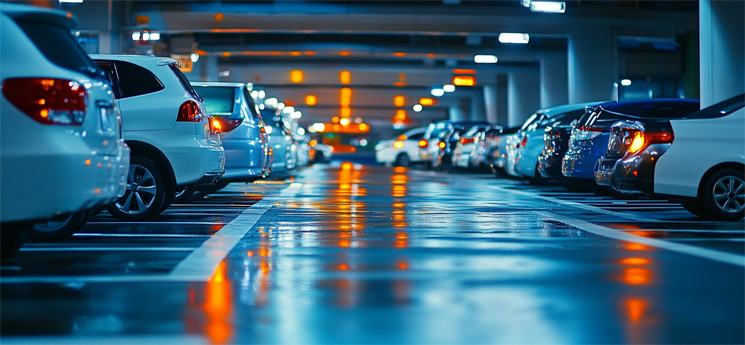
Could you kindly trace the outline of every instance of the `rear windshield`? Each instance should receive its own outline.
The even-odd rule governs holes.
[[[253,118],[256,120],[262,121],[262,117],[259,111],[254,99],[251,95],[251,93],[245,86],[243,89],[244,97],[246,98],[250,112]]]
[[[197,90],[200,96],[204,97],[204,103],[209,114],[232,115],[235,103],[235,89],[232,87],[208,86],[194,86],[195,90]]]
[[[34,44],[45,57],[54,64],[60,67],[70,70],[86,74],[90,77],[98,79],[106,79],[104,74],[89,57],[67,29],[47,22],[27,19],[17,19],[16,22]]]
[[[283,128],[283,125],[281,116],[277,114],[275,110],[271,109],[263,109],[265,110],[261,110],[261,115],[266,125],[278,128]]]
[[[745,94],[741,94],[734,97],[705,108],[686,116],[687,119],[714,118],[717,118],[726,116],[744,107],[745,105]]]
[[[176,63],[173,63],[168,66],[174,73],[177,77],[187,93],[188,93],[197,100],[201,100],[201,96],[197,92],[192,86],[188,79],[186,77],[181,71],[178,67]]]

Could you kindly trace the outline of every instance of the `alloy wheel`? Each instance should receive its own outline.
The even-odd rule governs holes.
[[[157,186],[156,181],[152,173],[146,168],[140,165],[131,164],[125,193],[116,203],[116,207],[124,213],[131,214],[138,214],[144,212],[152,206],[156,196]]]
[[[725,175],[714,183],[712,193],[715,205],[721,210],[728,213],[735,213],[742,212],[745,207],[745,181],[738,176]]]

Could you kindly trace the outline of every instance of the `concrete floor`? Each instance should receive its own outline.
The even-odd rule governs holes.
[[[96,217],[75,238],[56,244],[28,244],[0,270],[0,331],[2,344],[27,343],[123,344],[354,343],[530,344],[579,343],[745,343],[745,222],[703,222],[672,203],[651,199],[621,200],[569,192],[559,187],[539,187],[486,175],[439,173],[414,169],[377,167],[338,162],[304,168],[288,179],[253,185],[234,184],[210,197],[170,207],[156,222],[121,223],[104,214]]]

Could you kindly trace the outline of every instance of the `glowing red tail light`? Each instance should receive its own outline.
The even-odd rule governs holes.
[[[461,138],[460,141],[461,144],[463,145],[467,144],[472,143],[475,141],[475,138]]]
[[[195,102],[190,100],[185,102],[180,106],[177,118],[177,121],[182,122],[198,122],[202,120],[203,115],[198,104]]]
[[[212,130],[217,133],[226,133],[231,131],[238,127],[242,123],[243,119],[239,118],[234,119],[232,118],[211,118],[210,122]]]
[[[3,81],[2,92],[8,101],[24,113],[36,121],[43,124],[72,125],[80,125],[84,120],[86,109],[87,92],[83,86],[75,81],[62,79],[40,78],[12,78]]]
[[[520,144],[521,147],[526,147],[528,138],[527,136],[524,136]]]
[[[427,140],[425,139],[421,139],[420,141],[419,139],[418,146],[422,148],[426,148],[428,145],[429,144]]]
[[[446,143],[444,141],[440,141],[438,144],[438,146],[440,149],[444,149],[446,147]]]

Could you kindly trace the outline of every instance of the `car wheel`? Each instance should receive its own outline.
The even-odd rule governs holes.
[[[176,202],[181,203],[186,201],[194,194],[196,190],[196,186],[193,184],[189,184],[177,190],[174,196],[173,202]]]
[[[8,259],[19,250],[25,241],[26,237],[26,230],[25,226],[15,225],[10,226],[5,224],[0,231],[0,261],[4,261]]]
[[[83,227],[87,221],[89,214],[87,211],[83,211],[63,216],[55,217],[44,223],[37,223],[32,226],[28,232],[28,238],[36,242],[57,242],[68,238]]]
[[[394,164],[396,166],[404,167],[408,167],[410,164],[410,158],[407,154],[403,153],[400,153],[396,158],[396,160]]]
[[[732,169],[723,169],[718,171],[709,177],[699,197],[699,203],[701,204],[706,215],[712,218],[723,220],[737,220],[742,219],[745,215],[745,177],[743,171]]]
[[[132,156],[130,160],[130,167],[127,184],[127,188],[124,195],[118,200],[107,208],[110,213],[115,217],[121,220],[128,221],[137,221],[151,218],[161,213],[166,196],[166,191],[165,184],[157,167],[151,160],[141,156]]]

